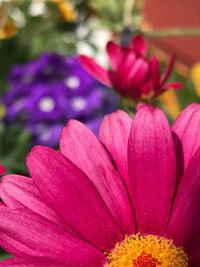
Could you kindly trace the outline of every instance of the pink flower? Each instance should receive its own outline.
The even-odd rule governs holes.
[[[42,267],[46,266],[59,267],[171,267],[200,267],[200,134],[200,105],[192,104],[185,109],[177,119],[171,129],[164,114],[160,110],[148,105],[141,107],[133,120],[126,112],[120,110],[105,117],[101,127],[99,140],[80,122],[71,120],[63,131],[60,143],[61,152],[42,146],[36,146],[27,157],[27,163],[32,179],[18,175],[7,175],[2,180],[0,188],[0,195],[6,206],[0,206],[0,245],[14,256],[14,258],[0,262],[0,266],[25,267]]]
[[[97,79],[104,84],[108,86],[112,87],[119,93],[124,96],[132,97],[136,100],[138,100],[155,97],[159,95],[169,88],[178,89],[180,88],[181,84],[177,82],[167,83],[167,81],[171,73],[174,63],[174,57],[172,57],[164,73],[161,75],[158,61],[155,56],[149,59],[145,57],[147,50],[147,46],[144,38],[140,36],[136,36],[132,41],[129,48],[122,47],[118,45],[111,41],[107,45],[107,52],[110,62],[112,70],[107,70],[97,64],[93,59],[89,57],[84,55],[80,55],[80,61],[83,67],[91,74]]]

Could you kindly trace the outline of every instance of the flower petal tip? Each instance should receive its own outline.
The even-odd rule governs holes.
[[[2,165],[0,163],[0,175],[2,175],[6,173],[6,168]]]

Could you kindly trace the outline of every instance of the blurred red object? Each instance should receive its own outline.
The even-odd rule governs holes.
[[[6,171],[5,167],[4,166],[0,164],[0,175],[3,175]]]
[[[200,17],[199,13],[200,7],[200,0],[181,0],[144,0],[144,15],[145,21],[148,25],[152,26],[154,30],[159,29],[173,27],[181,27],[185,28],[192,27],[196,27],[200,28]],[[185,64],[185,65],[190,66],[195,63],[200,61],[200,37],[189,37],[166,37],[156,38],[151,41],[151,43],[157,46],[166,52],[171,53],[176,53],[178,60]]]

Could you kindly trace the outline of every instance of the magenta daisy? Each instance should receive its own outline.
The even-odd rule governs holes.
[[[126,113],[120,110],[104,118],[101,128],[99,141],[83,124],[75,120],[71,120],[64,129],[62,135],[60,143],[61,152],[42,146],[36,146],[27,157],[27,164],[32,178],[15,175],[7,175],[2,180],[0,188],[0,195],[6,206],[0,206],[0,245],[15,257],[0,262],[0,266],[25,267],[42,267],[46,266],[75,267],[200,267],[200,156],[200,105],[192,104],[185,109],[174,123],[171,129],[164,114],[160,110],[148,105],[141,107],[133,119]]]
[[[107,43],[106,49],[110,63],[111,69],[106,69],[97,64],[92,58],[84,55],[80,55],[80,61],[83,67],[98,80],[109,87],[113,87],[117,92],[123,96],[132,98],[137,101],[156,97],[164,92],[168,89],[179,89],[182,85],[178,82],[167,83],[172,71],[175,57],[173,55],[165,70],[161,75],[160,67],[156,55],[150,58],[146,56],[147,50],[147,44],[145,40],[142,36],[135,36],[131,41],[128,47],[124,47],[111,41]]]

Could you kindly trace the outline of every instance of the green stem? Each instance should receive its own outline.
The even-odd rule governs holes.
[[[134,102],[132,98],[124,97],[122,97],[121,99],[122,109],[126,110],[129,114],[131,114],[135,113],[135,109],[136,105],[135,100]]]
[[[130,26],[132,23],[132,13],[135,6],[137,0],[125,0],[124,4],[123,17],[123,26],[126,27]]]
[[[157,30],[147,31],[141,31],[142,34],[146,36],[151,38],[162,37],[173,37],[190,36],[200,36],[200,28],[181,28],[178,27],[174,28],[165,28]]]

